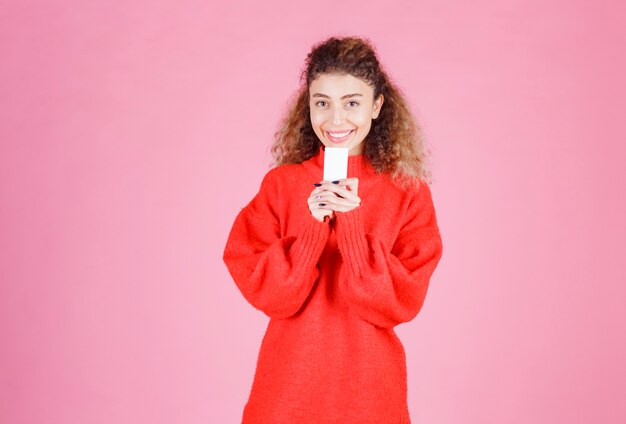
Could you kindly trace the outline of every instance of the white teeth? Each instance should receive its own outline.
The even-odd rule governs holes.
[[[347,135],[351,132],[351,130],[343,133],[329,133],[332,137],[339,138],[343,137]]]

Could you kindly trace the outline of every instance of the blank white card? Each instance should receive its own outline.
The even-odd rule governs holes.
[[[324,167],[323,180],[332,181],[347,178],[348,160],[348,154],[349,148],[337,147],[325,147],[324,154]]]

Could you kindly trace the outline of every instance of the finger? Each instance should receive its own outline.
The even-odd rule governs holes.
[[[326,203],[327,202],[323,196],[322,196],[318,198],[317,196],[313,196],[308,198],[307,201],[308,204],[311,205],[322,203]]]
[[[352,207],[357,206],[361,204],[361,199],[356,195],[357,200],[355,201],[339,196],[336,192],[332,191],[324,191],[318,195],[313,197],[313,199],[327,203],[330,203],[338,205],[346,205],[344,206],[352,205]],[[321,197],[321,200],[316,198]]]
[[[310,200],[318,200],[323,198],[324,194],[324,193],[328,193],[324,191],[319,191],[317,192],[312,192],[310,196],[309,197]]]
[[[317,194],[318,193],[324,190],[322,187],[316,187],[311,191],[311,195]]]
[[[354,194],[358,193],[358,182],[359,184],[358,178],[351,178],[346,181],[346,189],[350,191],[356,193]]]
[[[310,196],[311,202],[333,202],[338,203],[336,202],[342,203],[350,199],[345,199],[336,193],[332,191],[324,190],[316,195]]]
[[[357,194],[337,185],[333,184],[328,184],[324,183],[321,187],[328,191],[331,191],[344,198],[352,201],[356,203],[360,202],[360,199]]]
[[[321,188],[321,187],[325,181],[323,179],[322,181],[314,182],[313,185],[314,187],[313,191],[322,189]]]
[[[322,202],[331,205],[346,206],[348,207],[354,205],[358,205],[357,203],[349,201],[349,200],[339,197],[335,195],[328,195],[330,196],[325,196]]]
[[[341,212],[346,212],[351,210],[359,206],[360,205],[352,203],[348,205],[342,205],[329,203],[324,207],[334,211]]]
[[[315,186],[311,193],[311,195],[313,195],[322,191],[324,191],[323,184],[326,183],[330,184],[330,182],[325,180],[322,180],[320,181],[312,184]]]
[[[354,191],[358,188],[358,178],[354,177],[350,178],[348,178],[337,180],[330,182],[335,186],[339,186]],[[322,186],[325,183],[327,182],[322,182]]]
[[[313,191],[311,193],[309,197],[310,200],[319,200],[329,196],[337,197],[337,194],[331,191],[326,190],[324,187],[320,187]]]
[[[356,177],[350,177],[352,178],[348,178],[337,180],[335,181],[339,181],[335,184],[342,186],[358,187],[358,178]]]

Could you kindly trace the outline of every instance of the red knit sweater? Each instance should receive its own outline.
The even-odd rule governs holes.
[[[388,173],[378,174],[364,155],[349,156],[348,177],[359,178],[358,194],[362,204],[349,212],[335,212],[335,218],[329,222],[318,222],[310,213],[306,199],[323,174],[324,151],[321,147],[317,155],[299,164],[281,165],[267,172],[256,195],[237,215],[226,243],[223,259],[234,281],[247,301],[270,318],[260,349],[251,391],[243,412],[242,423],[267,424],[347,423],[410,424],[407,402],[407,374],[404,348],[392,327],[414,318],[422,307],[430,278],[442,254],[442,242],[428,185],[422,181],[418,188],[402,190],[391,182]]]

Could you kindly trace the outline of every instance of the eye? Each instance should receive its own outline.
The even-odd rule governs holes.
[[[350,101],[348,102],[349,106],[351,104],[355,105],[350,107],[355,107],[359,105],[360,104],[356,101]]]
[[[319,101],[315,103],[316,106],[320,106],[320,103],[324,103],[325,104],[326,102],[322,100]],[[322,107],[325,105],[321,105]]]

